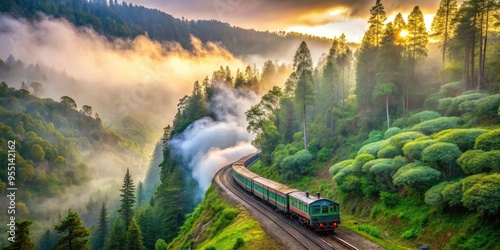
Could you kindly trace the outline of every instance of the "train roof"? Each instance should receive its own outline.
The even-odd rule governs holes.
[[[262,184],[268,187],[278,191],[284,194],[287,194],[293,192],[299,191],[299,190],[287,186],[281,183],[276,182],[265,178],[263,177],[259,177],[254,179],[254,182]]]
[[[296,191],[298,192],[293,192],[289,194],[289,196],[301,201],[306,204],[310,205],[314,203],[315,203],[318,205],[325,205],[333,203],[338,205],[339,204],[328,199],[322,198],[317,199],[319,198],[317,196],[309,194],[310,195],[306,195],[306,192],[300,191]]]
[[[254,173],[247,169],[244,165],[240,163],[237,163],[232,165],[233,170],[242,176],[249,179],[253,179],[260,176]]]

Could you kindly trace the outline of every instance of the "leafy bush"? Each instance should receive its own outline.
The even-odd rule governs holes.
[[[417,237],[419,232],[421,229],[421,227],[417,226],[413,226],[413,227],[407,230],[401,234],[401,237],[407,239],[415,238]]]
[[[451,207],[455,207],[461,204],[462,196],[462,186],[461,182],[458,181],[456,182],[446,185],[442,191],[442,196],[444,201],[448,203]]]
[[[345,178],[350,175],[353,171],[352,165],[349,165],[343,168],[332,178],[336,183],[340,185],[344,179]]]
[[[467,189],[462,189],[464,190],[462,200],[464,206],[470,210],[477,211],[481,213],[498,214],[500,207],[500,174],[496,173],[481,176],[480,180]]]
[[[241,248],[245,245],[245,241],[242,238],[238,237],[236,241],[234,247],[233,245],[233,250],[236,250]]]
[[[444,173],[446,178],[452,176],[456,171],[455,167],[456,161],[462,153],[456,144],[442,142],[438,142],[429,146],[423,150],[422,155],[422,160],[427,163],[440,168]]]
[[[500,129],[496,129],[485,133],[479,136],[476,140],[475,147],[474,148],[478,150],[488,151],[493,150],[500,150]]]
[[[387,141],[385,140],[383,141],[379,141],[368,144],[361,147],[359,151],[358,150],[358,155],[363,154],[370,154],[374,156],[377,156],[378,151],[381,149],[381,144]]]
[[[362,168],[365,163],[375,159],[375,158],[373,155],[369,154],[359,154],[354,160],[351,165],[353,173],[354,172],[361,172],[362,170]]]
[[[444,96],[449,97],[453,97],[459,95],[462,91],[462,82],[458,81],[459,82],[451,82],[443,85],[440,90],[443,94]]]
[[[438,142],[444,142],[453,143],[457,145],[463,152],[474,148],[475,141],[478,137],[487,131],[483,129],[450,129],[442,131],[435,137]]]
[[[364,195],[368,197],[374,196],[377,195],[380,190],[379,186],[376,184],[374,180],[369,178],[364,177],[362,178],[361,179],[361,190]]]
[[[390,207],[394,207],[399,203],[400,199],[399,195],[394,193],[382,192],[380,194],[380,200],[383,205],[390,208]]]
[[[408,159],[413,161],[418,160],[422,160],[422,153],[424,149],[433,144],[437,141],[433,140],[414,140],[416,141],[412,141],[405,144],[402,150],[403,150],[404,154]]]
[[[291,156],[288,156],[284,158],[280,165],[280,171],[282,175],[285,180],[298,180],[305,172],[307,167],[311,162],[313,158],[312,154],[306,150],[302,150]]]
[[[374,227],[369,225],[359,225],[358,228],[358,230],[363,231],[374,237],[379,238],[380,238],[381,233]]]
[[[443,99],[445,97],[442,92],[438,92],[429,96],[425,99],[424,106],[427,109],[433,110],[437,110],[437,108],[439,104],[439,100]]]
[[[239,213],[239,210],[235,208],[224,208],[220,214],[218,215],[216,220],[211,230],[211,235],[213,236],[232,223],[232,222],[236,217]]]
[[[434,169],[427,166],[423,165],[419,162],[415,162],[406,165],[399,169],[393,176],[393,181],[395,185],[400,186],[406,185],[414,188],[420,191],[425,191],[429,187],[433,185],[433,183],[437,182],[441,174],[440,172]]]
[[[371,143],[379,141],[383,139],[384,133],[382,131],[374,130],[369,133],[369,138],[363,142],[363,145],[371,144]]]
[[[458,128],[462,122],[461,118],[455,117],[440,117],[442,118],[437,118],[432,120],[426,121],[416,125],[411,128],[411,131],[417,131],[425,134],[428,135],[447,129],[456,128]]]
[[[332,155],[332,149],[328,147],[322,147],[317,154],[318,159],[322,162],[326,162]]]
[[[335,164],[329,169],[329,171],[332,175],[336,175],[339,171],[347,166],[351,165],[352,161],[353,162],[355,161],[351,159],[347,160],[345,160]]]
[[[497,113],[498,112],[498,108],[500,105],[500,94],[494,94],[496,95],[491,95],[487,97],[482,98],[477,101],[477,104],[476,111],[479,116],[491,118],[498,118]]]
[[[426,191],[424,200],[428,205],[441,207],[442,206],[446,203],[443,197],[442,193],[446,186],[449,185],[449,182],[442,182],[432,187],[428,190]]]
[[[366,163],[362,166],[362,171],[366,173],[367,173],[371,172],[371,168],[376,165],[379,164],[385,164],[390,165],[392,163],[392,159],[376,159],[371,161],[370,161]]]
[[[384,135],[384,139],[387,139],[397,134],[401,133],[401,129],[397,127],[392,127],[390,128],[386,131]]]
[[[438,104],[437,110],[443,114],[447,114],[450,107],[452,103],[452,99],[454,98],[445,98],[440,100],[439,101],[439,106]]]
[[[399,134],[398,134],[390,138],[390,144],[396,147],[401,148],[408,142],[412,141],[416,139],[425,137],[425,135],[421,133],[417,132],[404,132]]]
[[[393,158],[399,155],[402,155],[403,153],[402,149],[394,146],[392,145],[390,145],[382,149],[377,153],[377,157],[380,158]]]
[[[486,152],[481,150],[468,150],[458,158],[457,162],[464,172],[468,174],[475,174],[495,172],[500,172],[500,150],[495,150]]]
[[[463,113],[475,112],[477,108],[477,106],[478,100],[468,100],[470,101],[466,101],[458,105],[458,110]]]
[[[345,193],[355,192],[356,191],[360,190],[361,186],[361,181],[359,177],[352,175],[347,175],[342,181],[339,186],[340,190],[341,190]]]
[[[408,118],[408,125],[411,126],[425,121],[432,120],[438,118],[442,117],[441,116],[438,112],[432,111],[430,111],[426,110],[428,111],[423,111],[413,115]]]

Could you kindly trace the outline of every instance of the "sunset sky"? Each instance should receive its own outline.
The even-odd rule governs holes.
[[[147,7],[159,9],[176,17],[184,17],[188,19],[215,19],[245,28],[253,28],[258,30],[281,31],[296,31],[320,36],[333,37],[345,33],[349,41],[360,42],[368,26],[367,22],[370,8],[375,4],[375,0],[275,0],[271,1],[259,0],[246,1],[241,0],[130,0],[134,4],[143,5]],[[386,0],[382,2],[386,10],[390,22],[399,11],[406,18],[415,5],[419,5],[424,14],[428,29],[439,4],[439,0]]]

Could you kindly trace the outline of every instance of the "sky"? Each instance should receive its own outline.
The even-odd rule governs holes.
[[[370,8],[375,4],[375,0],[267,0],[255,0],[249,1],[237,0],[129,0],[134,4],[143,5],[150,8],[156,8],[179,18],[183,17],[190,20],[195,19],[214,19],[229,23],[235,26],[260,30],[279,31],[294,31],[331,38],[345,33],[349,41],[360,42],[368,26],[367,21],[370,14]],[[424,14],[426,24],[429,30],[433,17],[439,6],[439,0],[384,0],[383,4],[387,13],[388,21],[392,20],[397,13],[401,12],[406,18],[415,5],[419,6]]]

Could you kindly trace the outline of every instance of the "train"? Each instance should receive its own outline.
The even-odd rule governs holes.
[[[258,158],[258,154],[248,156],[232,164],[232,168],[231,172],[236,183],[249,193],[264,201],[271,206],[277,211],[291,218],[297,218],[299,223],[316,231],[329,231],[333,232],[341,224],[340,215],[340,207],[338,203],[321,197],[319,192],[315,196],[308,193],[262,177],[252,172],[247,167]]]

